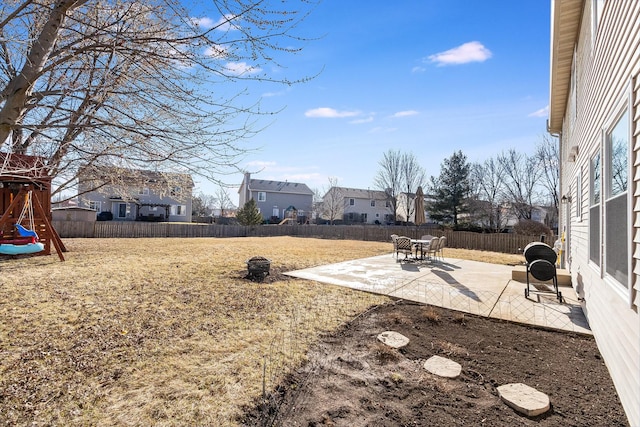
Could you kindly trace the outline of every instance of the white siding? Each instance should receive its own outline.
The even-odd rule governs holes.
[[[640,68],[640,1],[606,1],[599,23],[596,37],[592,34],[591,1],[585,1],[581,27],[575,52],[576,93],[569,96],[565,111],[561,144],[561,194],[571,194],[573,203],[561,210],[561,226],[567,227],[568,239],[567,260],[576,290],[585,299],[583,306],[597,342],[613,380],[631,425],[640,425],[640,317],[638,313],[640,262],[640,86],[638,75]],[[630,108],[631,136],[630,174],[628,191],[631,210],[629,241],[619,243],[628,245],[630,257],[630,288],[626,290],[609,282],[599,267],[589,261],[589,193],[591,186],[589,175],[589,161],[595,153],[602,153],[604,131],[624,105]],[[576,193],[576,177],[580,170],[582,174],[582,195]],[[579,147],[575,161],[568,161],[568,153],[573,146]],[[575,217],[577,203],[582,203],[582,221]],[[585,372],[585,381],[589,381],[588,372]]]

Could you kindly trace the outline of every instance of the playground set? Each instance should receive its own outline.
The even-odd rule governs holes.
[[[46,172],[46,165],[42,157],[0,153],[0,256],[31,255],[50,255],[52,244],[61,261],[65,261],[63,253],[66,249],[59,236],[51,224],[51,179]]]

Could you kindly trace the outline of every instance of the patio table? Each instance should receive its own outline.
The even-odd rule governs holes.
[[[411,239],[411,243],[412,245],[416,245],[416,253],[415,258],[419,260],[424,260],[425,246],[426,244],[426,251],[428,255],[428,251],[431,241],[432,240],[416,239]],[[418,248],[420,252],[420,256],[418,256]]]

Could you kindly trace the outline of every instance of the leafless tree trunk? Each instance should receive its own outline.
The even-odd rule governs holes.
[[[407,222],[413,212],[413,205],[410,201],[411,197],[415,192],[419,186],[423,185],[426,179],[424,169],[419,165],[415,156],[411,153],[402,153],[398,150],[390,150],[383,154],[383,158],[379,163],[380,168],[374,180],[376,187],[387,193],[387,198],[391,205],[394,220],[396,220],[398,213],[398,197],[403,191],[407,197],[407,203],[403,204],[404,213]]]
[[[504,169],[505,177],[505,188],[506,202],[510,204],[515,214],[518,219],[531,219],[533,207],[537,199],[536,191],[542,171],[538,164],[538,160],[536,156],[530,156],[517,152],[512,148],[506,153],[502,153],[497,157],[499,165]]]
[[[258,98],[249,96],[249,85],[262,82],[289,84],[306,80],[306,76],[271,75],[267,70],[279,67],[287,54],[299,51],[303,40],[292,33],[316,0],[297,0],[294,5],[256,0],[211,0],[209,9],[194,17],[186,8],[187,3],[170,0],[147,2],[124,0],[115,3],[105,0],[15,0],[0,4],[0,150],[6,153],[21,153],[45,157],[59,192],[75,185],[77,177],[105,165],[139,169],[167,170],[198,175],[214,182],[220,182],[220,176],[238,171],[237,164],[250,148],[244,140],[260,131],[259,115],[270,113],[261,109]]]
[[[425,182],[425,171],[419,164],[414,154],[412,153],[404,153],[401,157],[401,168],[400,172],[403,192],[407,195],[406,202],[404,205],[405,212],[404,212],[407,222],[414,215],[415,209],[414,196],[419,186],[422,186]]]
[[[542,170],[542,183],[550,197],[554,211],[550,222],[557,224],[559,204],[559,144],[557,139],[545,135],[537,147],[536,153]],[[550,226],[554,224],[547,224]]]
[[[212,198],[213,198],[212,202],[214,207],[220,210],[220,217],[225,217],[229,210],[233,209],[234,205],[226,187],[219,185],[215,193]]]
[[[329,184],[329,188],[325,193],[322,203],[322,208],[321,210],[322,216],[328,219],[333,226],[335,220],[340,218],[344,215],[345,201],[344,193],[342,188],[338,187],[338,179],[335,177],[329,177],[328,180]]]
[[[494,232],[499,232],[505,227],[507,219],[503,213],[503,207],[505,180],[505,172],[500,162],[491,157],[483,163],[474,164],[471,169],[471,177],[470,181],[475,201],[472,211],[477,213],[480,221],[485,228]]]

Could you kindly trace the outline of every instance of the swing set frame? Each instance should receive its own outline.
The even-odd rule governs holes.
[[[30,255],[50,255],[52,244],[55,249],[61,262],[65,260],[63,253],[66,249],[58,234],[51,224],[51,178],[46,175],[46,166],[42,157],[0,153],[0,165],[4,165],[0,179],[0,238],[9,243],[14,242],[19,244],[21,238],[16,227],[24,218],[24,209],[33,209],[29,213],[29,225],[38,236],[40,242],[44,244],[44,250]]]

